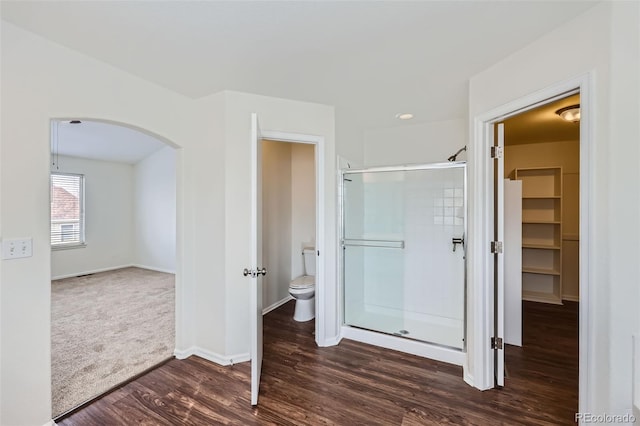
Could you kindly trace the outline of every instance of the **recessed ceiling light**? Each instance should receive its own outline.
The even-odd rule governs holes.
[[[395,115],[396,118],[402,120],[408,120],[413,118],[414,116],[413,114],[409,113],[399,113]]]
[[[580,105],[576,104],[562,108],[556,111],[556,114],[562,118],[567,121],[574,122],[580,122]]]

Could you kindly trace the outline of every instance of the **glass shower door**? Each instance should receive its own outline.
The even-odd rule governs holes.
[[[392,168],[345,171],[343,186],[343,215],[344,317],[346,325],[461,349],[464,345],[465,270],[464,254],[466,166],[462,163],[443,163],[410,168]]]
[[[402,208],[398,185],[402,178],[402,174],[396,173],[381,175],[366,173],[345,174],[343,191],[344,197],[344,228],[343,249],[345,313],[346,324],[391,334],[400,333],[404,325],[404,289],[402,284],[404,271]]]

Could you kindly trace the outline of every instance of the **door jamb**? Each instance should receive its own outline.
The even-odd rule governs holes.
[[[579,92],[581,97],[580,146],[580,199],[579,290],[580,294],[579,319],[579,412],[587,412],[593,404],[593,391],[590,385],[595,371],[594,358],[594,328],[589,314],[594,311],[594,301],[590,290],[591,272],[589,266],[594,258],[590,248],[590,242],[595,234],[595,228],[591,220],[593,192],[595,187],[592,160],[595,156],[594,135],[594,80],[592,71],[550,86],[473,117],[473,132],[470,147],[470,169],[473,177],[471,215],[475,236],[471,245],[472,255],[471,267],[478,272],[470,274],[473,297],[473,311],[471,316],[474,339],[473,349],[468,354],[467,368],[471,362],[476,366],[472,376],[465,370],[465,379],[478,389],[488,389],[493,387],[493,350],[489,347],[493,323],[493,300],[494,284],[490,278],[494,258],[487,249],[493,236],[491,224],[493,200],[488,200],[484,194],[491,194],[494,176],[488,152],[493,141],[488,140],[487,126],[550,101],[565,97],[572,92]]]
[[[315,163],[316,195],[316,252],[320,254],[317,256],[316,273],[315,306],[316,311],[315,324],[315,340],[317,345],[321,347],[326,345],[327,336],[326,335],[325,315],[327,302],[326,297],[327,292],[326,287],[326,278],[325,261],[326,257],[325,234],[326,225],[325,208],[326,204],[325,189],[325,138],[321,136],[277,131],[261,130],[262,140],[266,139],[281,142],[310,144],[315,146],[314,159]]]

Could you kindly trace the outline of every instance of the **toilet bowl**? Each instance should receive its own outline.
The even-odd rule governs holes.
[[[315,248],[306,248],[303,250],[304,264],[304,270],[305,274],[296,278],[290,282],[289,288],[289,292],[292,297],[296,299],[295,310],[293,320],[300,322],[304,322],[315,318]]]

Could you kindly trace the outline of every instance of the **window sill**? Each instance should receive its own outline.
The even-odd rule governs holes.
[[[72,244],[68,244],[52,245],[51,248],[52,251],[67,250],[75,249],[86,248],[86,243],[82,243],[78,244],[79,243],[76,243]]]

